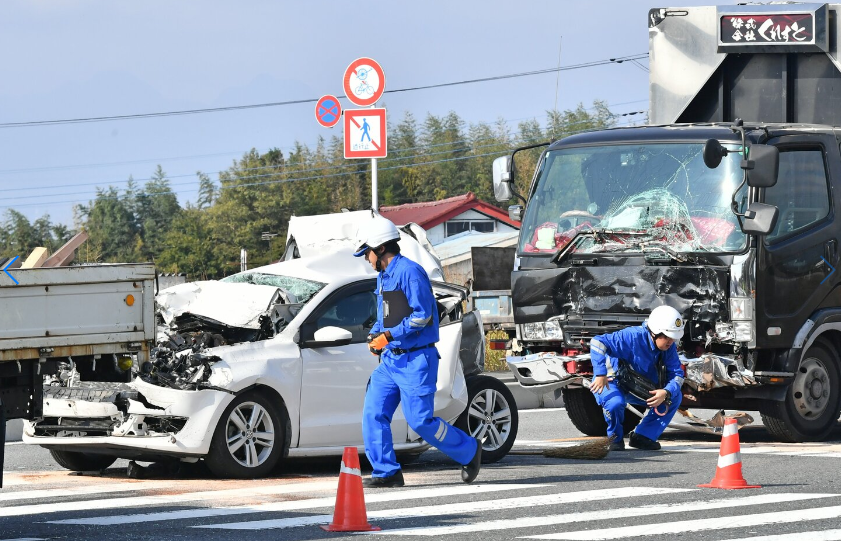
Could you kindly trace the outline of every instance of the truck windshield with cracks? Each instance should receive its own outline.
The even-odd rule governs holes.
[[[835,217],[841,191],[835,185],[841,177],[841,95],[835,90],[841,82],[837,48],[840,4],[785,4],[651,9],[648,15],[650,51],[650,125],[580,133],[549,143],[518,149],[494,162],[494,189],[497,201],[523,200],[509,207],[510,216],[523,221],[511,279],[516,334],[507,363],[521,384],[538,392],[562,394],[572,422],[587,435],[603,435],[607,425],[587,386],[593,371],[588,358],[590,338],[643,322],[654,307],[666,304],[678,310],[688,326],[678,348],[685,375],[682,406],[757,411],[774,438],[792,442],[824,439],[836,426],[841,410],[841,304],[838,245],[841,227]],[[515,192],[517,152],[546,145],[526,193]],[[737,40],[739,29],[759,18],[780,31]],[[799,20],[797,40],[783,30]],[[634,425],[638,417],[626,414],[626,424]]]

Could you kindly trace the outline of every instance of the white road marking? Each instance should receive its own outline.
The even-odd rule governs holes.
[[[442,516],[473,512],[482,512],[496,510],[504,510],[582,501],[591,501],[640,496],[688,492],[695,489],[679,489],[644,487],[622,487],[610,491],[596,490],[514,498],[455,503],[375,511],[369,511],[367,515],[369,522],[373,520],[386,520],[426,516]],[[252,530],[290,528],[308,525],[329,523],[332,519],[332,515],[317,515],[311,516],[277,519],[193,526],[197,528]],[[382,501],[394,501],[396,498]]]
[[[529,539],[551,539],[588,541],[622,539],[633,537],[661,535],[689,532],[701,532],[776,524],[792,523],[805,521],[824,520],[832,519],[841,517],[841,506],[817,508],[733,516],[726,517],[726,520],[710,520],[709,518],[662,523],[658,523],[605,529],[596,529],[522,537]]]
[[[553,412],[566,411],[566,407],[555,407],[553,408],[543,408],[523,409],[519,409],[518,412],[519,414],[538,413],[549,413]]]
[[[261,486],[245,488],[191,492],[168,495],[146,496],[119,498],[107,498],[92,500],[71,501],[15,506],[0,508],[0,517],[29,515],[84,510],[108,509],[188,502],[193,501],[220,500],[227,498],[244,497],[252,497],[256,495],[264,495],[285,494],[310,491],[336,489],[337,481],[319,482]],[[172,481],[169,486],[173,485]]]
[[[784,493],[782,494],[767,494],[742,497],[668,504],[662,504],[625,508],[612,508],[609,513],[609,519],[637,517],[659,514],[672,514],[753,505],[757,505],[841,496],[836,494],[802,494]],[[388,535],[419,536],[439,536],[462,533],[533,527],[591,521],[595,518],[592,511],[583,512],[544,516],[534,516],[511,519],[505,519],[450,526],[409,528],[388,531]]]
[[[335,497],[320,498],[267,503],[255,505],[192,509],[151,513],[94,517],[48,521],[53,524],[96,525],[119,525],[132,523],[228,516],[254,513],[288,511],[332,507],[336,501]],[[403,500],[467,495],[544,487],[550,485],[532,484],[489,484],[487,485],[456,485],[436,488],[409,490],[368,495],[365,497],[367,503],[385,502]],[[338,483],[332,481],[331,486],[334,490]]]
[[[171,487],[173,482],[157,482],[106,484],[100,485],[82,486],[70,489],[41,489],[0,493],[0,503],[18,500],[33,499],[50,499],[62,497],[89,494],[109,493],[148,490]]]
[[[733,539],[727,541],[837,541],[841,540],[841,529],[835,529],[833,530],[817,531],[801,532],[795,533],[764,536],[759,536],[747,538]]]

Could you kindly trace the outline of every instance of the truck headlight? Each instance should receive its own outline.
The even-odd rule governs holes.
[[[544,326],[546,339],[553,340],[563,340],[563,333],[559,321],[551,320],[546,322]]]
[[[523,340],[548,340],[559,341],[563,339],[563,333],[560,324],[557,320],[551,320],[546,322],[530,323],[523,324],[521,328]]]
[[[753,299],[748,297],[732,297],[730,300],[730,311],[731,321],[751,321],[753,318]]]
[[[734,340],[737,342],[750,342],[752,339],[752,323],[748,321],[738,321],[734,323]]]

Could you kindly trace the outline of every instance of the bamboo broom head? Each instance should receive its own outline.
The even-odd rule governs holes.
[[[571,446],[546,448],[542,451],[543,456],[550,458],[579,459],[588,460],[597,460],[604,459],[608,454],[612,438],[604,437],[590,439],[576,445]]]

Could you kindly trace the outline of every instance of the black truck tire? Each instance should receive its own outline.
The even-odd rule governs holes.
[[[764,401],[760,411],[763,424],[773,437],[783,442],[821,441],[827,437],[835,426],[841,412],[841,373],[837,351],[829,344],[819,339],[814,342],[807,351],[791,385],[786,392],[785,401]]]
[[[58,450],[50,450],[50,453],[55,461],[62,467],[72,471],[82,472],[83,471],[98,471],[106,469],[116,461],[118,457],[101,454],[88,453]]]
[[[455,426],[477,438],[483,435],[482,463],[496,463],[507,455],[514,443],[518,429],[518,409],[513,395],[506,385],[497,378],[485,375],[478,375],[467,378],[468,406],[456,421]]]
[[[283,406],[278,404],[260,391],[251,391],[236,397],[223,413],[216,428],[212,439],[209,453],[205,458],[206,465],[214,475],[224,478],[258,478],[267,476],[274,468],[284,453],[288,417]],[[257,420],[254,427],[249,424],[242,428],[243,420],[250,421],[256,416]],[[234,440],[238,431],[240,437]]]
[[[574,426],[586,436],[605,436],[607,432],[607,426],[602,409],[598,404],[589,388],[563,389],[563,398],[567,413]],[[623,428],[625,438],[634,429],[641,419],[627,410],[624,417]],[[630,406],[642,413],[642,407],[633,405]]]

